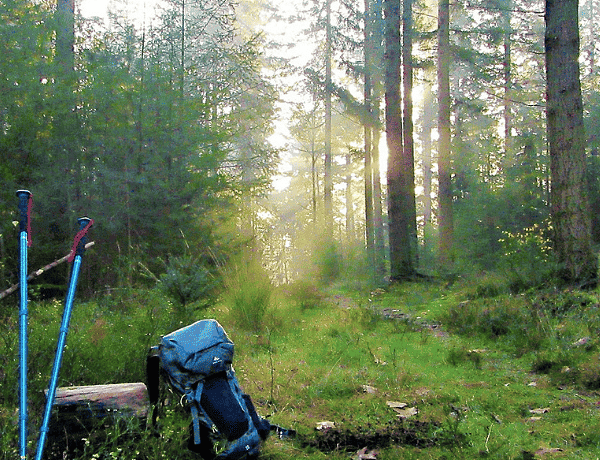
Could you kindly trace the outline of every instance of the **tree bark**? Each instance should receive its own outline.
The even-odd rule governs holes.
[[[511,38],[512,29],[511,26],[511,16],[512,0],[506,0],[507,10],[503,11],[504,33],[503,41],[504,53],[503,61],[504,91],[503,105],[504,131],[504,145],[505,155],[508,155],[511,150],[511,134],[512,130],[511,123],[512,119],[511,112],[511,104],[510,100],[511,96],[511,87],[512,83],[511,68],[512,61]]]
[[[73,408],[75,405],[83,411],[90,412],[98,416],[105,416],[111,411],[118,411],[120,416],[129,416],[146,417],[149,407],[148,392],[145,383],[125,383],[123,384],[112,384],[57,388],[54,403],[55,407]],[[45,395],[47,396],[48,390],[44,390]]]
[[[332,70],[331,66],[332,54],[332,39],[331,16],[331,0],[326,0],[326,53],[325,110],[325,145],[324,168],[324,206],[326,235],[333,240],[333,210],[332,197],[333,191],[332,168],[332,128],[331,124],[332,110]]]
[[[385,35],[386,49],[386,73],[385,80],[386,92],[385,96],[386,104],[386,131],[388,150],[388,206],[391,279],[396,281],[411,278],[414,274],[414,261],[412,253],[410,222],[412,214],[410,207],[410,188],[414,189],[414,183],[410,184],[408,177],[410,169],[403,154],[403,145],[400,86],[400,0],[385,0],[386,31]]]
[[[319,194],[318,187],[318,174],[317,165],[318,155],[315,143],[315,130],[313,129],[310,131],[312,132],[310,141],[311,147],[311,198],[312,210],[313,226],[316,226],[318,221],[317,204],[317,198]],[[314,114],[311,114],[311,118],[314,122]],[[313,126],[315,125],[313,122]]]
[[[545,36],[547,91],[547,123],[551,168],[551,211],[554,234],[554,248],[559,264],[559,276],[568,284],[583,284],[595,286],[597,282],[597,257],[591,246],[591,225],[586,190],[585,132],[583,122],[583,109],[578,60],[579,54],[578,0],[546,0],[545,19],[546,27]]]
[[[439,186],[438,203],[439,209],[438,213],[439,231],[439,262],[442,267],[447,267],[452,262],[453,236],[454,231],[453,216],[453,199],[451,179],[452,168],[451,155],[450,106],[450,89],[449,74],[450,60],[449,37],[449,0],[440,0],[438,8],[438,111],[438,130],[439,134],[438,159],[438,176]]]
[[[423,180],[423,214],[424,238],[423,242],[424,252],[427,253],[429,249],[429,244],[428,229],[432,223],[432,201],[431,197],[432,187],[432,152],[433,148],[431,132],[435,122],[435,111],[434,97],[431,83],[427,81],[424,92],[424,110],[422,120],[422,142],[423,156],[422,160]]]
[[[384,92],[383,83],[384,78],[383,74],[384,48],[384,32],[380,26],[383,20],[383,7],[382,0],[374,0],[371,8],[372,48],[373,52],[372,67],[372,91],[371,108],[373,125],[371,153],[372,161],[373,201],[373,210],[375,253],[375,267],[377,275],[382,278],[386,275],[386,249],[384,233],[381,178],[379,145],[381,137],[380,114],[380,102]]]
[[[381,134],[379,125],[380,111],[378,101],[374,101],[373,108],[373,116],[377,123],[373,130],[372,143],[372,168],[373,190],[373,211],[374,229],[375,251],[375,268],[378,276],[382,278],[386,275],[386,266],[385,247],[383,223],[382,189],[381,185],[380,164],[379,143],[381,138]]]
[[[407,228],[409,234],[411,250],[411,258],[413,262],[413,266],[416,266],[418,258],[418,247],[416,217],[416,202],[414,182],[414,131],[412,118],[413,116],[413,103],[412,99],[413,83],[412,41],[413,35],[413,27],[412,8],[413,0],[403,0],[403,29],[402,38],[403,42],[402,51],[403,85],[403,173],[405,180],[405,190],[408,205],[407,212],[411,213],[405,217],[408,217]]]
[[[350,152],[348,152],[345,157],[346,163],[346,180],[345,178],[346,185],[345,198],[346,204],[346,227],[347,241],[350,249],[356,244],[356,236],[355,225],[352,190],[352,157]]]
[[[369,262],[373,267],[376,259],[375,246],[375,237],[373,211],[374,207],[373,194],[372,140],[373,126],[372,99],[372,78],[371,74],[373,50],[372,43],[372,17],[369,0],[364,0],[364,61],[365,65],[364,76],[364,103],[365,107],[364,124],[364,148],[365,152],[364,165],[365,201],[365,233],[367,252]]]

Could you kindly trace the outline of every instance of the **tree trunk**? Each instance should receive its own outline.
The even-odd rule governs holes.
[[[58,0],[56,12],[56,52],[57,72],[61,73],[55,79],[60,83],[58,87],[63,91],[58,104],[59,110],[56,121],[57,147],[57,158],[64,156],[64,162],[61,169],[71,176],[71,180],[65,182],[67,186],[63,189],[71,223],[70,228],[74,227],[76,216],[81,213],[79,206],[79,199],[81,195],[81,175],[80,164],[76,147],[78,136],[75,92],[76,84],[74,45],[75,41],[74,18],[74,0]]]
[[[596,23],[595,4],[595,0],[588,0],[588,4],[589,10],[588,14],[589,28],[589,32],[590,42],[588,46],[589,73],[589,75],[594,75],[596,72],[595,58],[596,36]]]
[[[371,45],[373,54],[372,59],[372,90],[371,107],[373,128],[372,133],[372,144],[371,148],[372,166],[373,200],[373,211],[375,254],[375,262],[374,266],[378,277],[383,278],[386,273],[386,262],[383,217],[382,195],[379,146],[381,138],[380,115],[380,101],[384,93],[383,82],[384,78],[383,71],[384,53],[382,44],[385,40],[384,32],[380,26],[383,20],[383,9],[382,0],[374,0],[371,9]]]
[[[412,44],[413,27],[412,8],[413,0],[403,0],[403,32],[402,37],[403,41],[402,52],[403,82],[403,101],[404,105],[403,114],[403,174],[405,178],[405,192],[407,196],[407,202],[408,206],[407,210],[411,214],[406,216],[409,220],[407,223],[407,230],[409,234],[411,250],[411,259],[415,267],[417,263],[418,245],[416,219],[416,203],[414,182],[414,152],[413,123],[412,119],[413,115],[413,103],[412,99],[413,83]]]
[[[185,84],[185,51],[186,43],[185,45],[186,36],[185,29],[186,21],[186,0],[181,0],[181,30],[180,53],[180,60],[179,77],[180,81],[179,83],[180,99],[182,103],[184,98]]]
[[[316,150],[314,128],[311,135],[311,198],[312,210],[313,226],[316,226],[318,221],[317,206],[317,198],[319,194],[318,187],[317,155],[318,155]],[[311,119],[312,117],[315,115],[311,115]]]
[[[120,416],[129,416],[146,417],[149,407],[148,392],[145,383],[125,383],[123,384],[110,384],[57,388],[54,403],[54,407],[72,408],[76,407],[82,411],[91,413],[99,417],[108,415],[110,411],[118,411]],[[44,390],[44,394],[47,396],[48,390]]]
[[[439,230],[439,262],[442,267],[448,267],[453,258],[452,254],[454,226],[453,221],[453,199],[451,179],[451,144],[450,121],[450,89],[449,74],[450,60],[449,37],[449,0],[440,0],[438,10],[438,121],[439,143],[438,152],[439,210],[438,214]]]
[[[331,0],[326,0],[326,58],[325,105],[325,147],[324,170],[324,204],[326,236],[333,239],[333,214],[332,195],[333,191],[332,170],[332,128],[331,124],[332,110],[332,70],[331,66],[332,54],[331,4]]]
[[[346,155],[346,191],[345,195],[346,205],[346,231],[348,244],[350,248],[354,246],[356,242],[355,224],[352,191],[352,159],[351,154],[349,151]]]
[[[545,37],[547,92],[547,118],[548,138],[551,166],[551,210],[554,233],[554,248],[559,264],[559,274],[564,281],[570,284],[583,284],[596,286],[597,280],[597,257],[591,248],[591,225],[586,190],[585,135],[583,121],[583,109],[578,60],[579,56],[578,0],[546,0],[545,18],[546,26]]]
[[[423,245],[425,254],[429,251],[429,229],[432,223],[432,201],[431,197],[432,187],[432,139],[431,132],[434,125],[435,113],[434,97],[432,92],[431,83],[427,82],[424,92],[424,110],[422,120],[422,140],[423,156],[422,160],[423,180],[423,210],[424,220],[423,224],[424,228],[424,238]]]
[[[414,261],[412,255],[410,220],[412,213],[410,206],[410,195],[408,191],[411,186],[407,178],[408,166],[403,155],[403,145],[400,90],[400,0],[385,0],[386,31],[385,35],[386,49],[386,73],[385,80],[386,92],[385,96],[386,104],[386,130],[388,150],[388,205],[391,279],[396,280],[408,279],[414,275]]]
[[[53,413],[48,434],[48,451],[63,449],[67,445],[77,444],[83,437],[87,437],[91,431],[96,431],[102,427],[109,430],[113,429],[115,423],[119,420],[129,421],[137,417],[142,422],[148,419],[150,404],[147,386],[143,383],[126,383],[86,386],[57,388],[53,408]],[[49,390],[44,390],[46,398]]]
[[[507,7],[506,11],[503,11],[504,31],[504,44],[503,42],[504,50],[503,66],[504,68],[504,96],[503,100],[504,134],[504,145],[505,155],[508,155],[511,150],[511,118],[511,104],[510,100],[511,96],[511,63],[512,59],[511,54],[511,34],[512,30],[511,25],[511,15],[512,1],[510,0],[506,1]]]
[[[373,211],[375,250],[375,267],[377,275],[383,279],[386,273],[385,259],[385,247],[383,223],[382,190],[381,184],[380,165],[379,143],[381,138],[381,134],[379,126],[379,115],[380,111],[378,102],[373,104],[373,116],[377,123],[373,130],[372,143],[372,160],[373,194]]]
[[[373,126],[372,99],[372,79],[371,75],[373,51],[372,46],[372,17],[369,0],[364,0],[364,61],[365,65],[364,76],[364,103],[365,107],[364,122],[364,148],[365,152],[364,165],[365,201],[365,234],[368,259],[371,266],[374,266],[376,260],[373,211],[374,207],[373,192],[372,140]]]

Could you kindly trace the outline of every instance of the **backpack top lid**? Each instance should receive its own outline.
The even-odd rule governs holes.
[[[166,335],[161,339],[160,354],[163,368],[169,377],[172,385],[184,394],[189,392],[196,384],[213,375],[225,371],[232,363],[234,351],[234,345],[218,322],[212,319],[199,321]]]

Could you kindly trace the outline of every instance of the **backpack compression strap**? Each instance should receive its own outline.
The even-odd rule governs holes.
[[[200,381],[197,385],[195,391],[190,389],[186,394],[188,402],[190,403],[193,422],[194,440],[194,444],[200,445],[201,441],[200,432],[200,411],[202,411],[202,415],[207,419],[211,420],[207,415],[202,407],[199,403],[202,394],[204,382]]]

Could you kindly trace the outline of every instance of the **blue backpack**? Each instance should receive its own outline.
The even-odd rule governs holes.
[[[242,392],[232,367],[235,346],[217,320],[202,320],[162,337],[160,345],[152,349],[148,367],[160,365],[160,372],[174,389],[183,395],[191,408],[193,431],[188,447],[206,459],[229,460],[242,460],[256,458],[259,452],[260,444],[270,433],[271,425],[268,421],[258,416],[249,396]],[[158,402],[158,383],[149,382],[149,399],[154,403]],[[216,452],[213,441],[219,439],[220,452]],[[153,379],[150,371],[149,380]],[[152,358],[155,364],[150,364]]]

